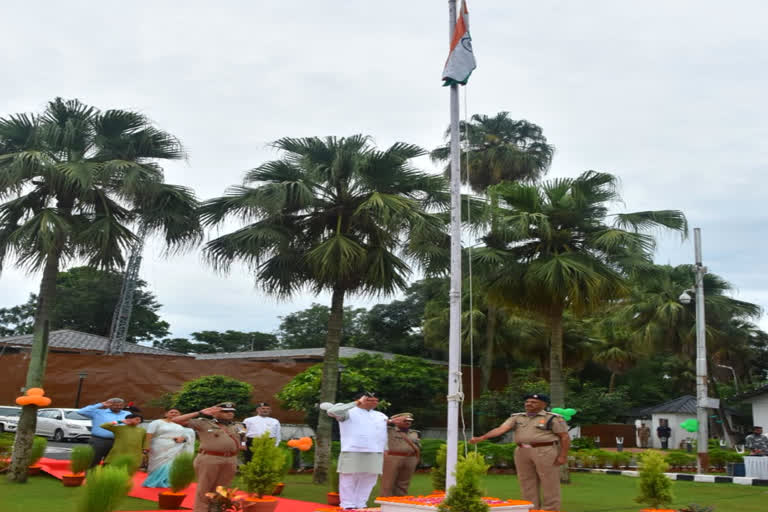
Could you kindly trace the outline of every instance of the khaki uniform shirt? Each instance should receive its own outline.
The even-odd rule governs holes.
[[[419,455],[420,451],[420,444],[419,431],[411,429],[403,431],[396,427],[390,426],[387,431],[388,437],[388,453],[400,455]]]
[[[214,419],[196,418],[188,421],[187,426],[196,431],[200,442],[200,450],[219,452],[239,453],[241,442],[240,434],[241,428],[238,424],[234,422],[227,424],[221,423]]]
[[[638,432],[638,436],[642,439],[646,439],[650,437],[651,433],[651,432],[650,428],[646,426],[647,427],[639,427],[637,431]]]
[[[556,434],[567,433],[568,429],[566,422],[562,417],[553,413],[545,411],[541,411],[531,418],[527,413],[519,413],[511,415],[502,425],[510,427],[515,432],[514,439],[515,443],[519,444],[524,443],[533,443],[559,441],[560,437]],[[546,424],[553,416],[554,418],[551,423],[551,430],[546,429]]]

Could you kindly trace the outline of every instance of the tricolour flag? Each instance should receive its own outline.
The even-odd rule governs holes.
[[[472,72],[476,67],[476,62],[474,57],[469,29],[469,17],[466,5],[466,1],[463,1],[454,31],[453,38],[451,42],[450,52],[443,71],[442,77],[444,81],[444,86],[456,84],[460,84],[465,85]]]

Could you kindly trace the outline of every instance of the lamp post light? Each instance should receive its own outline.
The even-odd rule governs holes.
[[[739,386],[737,377],[734,368],[730,366],[719,364],[716,365],[716,366],[730,370],[732,374],[734,380],[734,384],[736,393],[740,392],[739,391]]]
[[[78,379],[78,384],[76,396],[75,401],[75,408],[79,408],[81,393],[83,382],[88,376],[87,372],[83,371],[78,374],[79,381]]]
[[[693,299],[690,294],[695,291],[696,349],[696,383],[698,434],[697,439],[697,473],[701,473],[709,467],[708,460],[708,420],[707,407],[711,406],[712,401],[708,398],[706,337],[705,308],[703,281],[707,268],[702,264],[701,232],[700,228],[694,228],[695,268],[695,288],[684,291],[678,299],[684,305],[690,304]]]

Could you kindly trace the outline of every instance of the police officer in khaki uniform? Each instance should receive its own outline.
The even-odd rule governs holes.
[[[242,448],[242,427],[234,422],[235,404],[231,402],[224,402],[214,406],[195,412],[178,416],[172,420],[195,430],[200,442],[199,450],[194,462],[197,478],[197,488],[194,512],[208,512],[208,498],[204,495],[209,492],[214,492],[217,486],[228,487],[236,473],[239,452]],[[199,418],[200,415],[212,416],[211,419]]]
[[[380,496],[403,496],[408,495],[408,489],[411,479],[420,459],[420,443],[419,432],[410,428],[413,422],[413,415],[409,413],[400,413],[390,417],[388,431],[388,449],[384,453],[384,460]]]
[[[553,511],[559,511],[561,506],[559,467],[566,463],[570,440],[565,420],[560,416],[545,410],[550,400],[545,394],[530,394],[525,397],[524,407],[526,412],[514,414],[498,427],[481,436],[471,438],[470,443],[474,444],[483,440],[500,436],[511,430],[515,431],[515,441],[517,445],[515,452],[515,464],[523,499],[534,502],[534,509]]]

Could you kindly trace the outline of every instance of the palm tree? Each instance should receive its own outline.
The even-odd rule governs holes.
[[[189,189],[163,183],[163,173],[156,161],[182,158],[184,154],[180,143],[171,135],[153,127],[142,114],[121,110],[100,111],[76,100],[56,99],[49,103],[42,114],[21,114],[0,118],[0,203],[0,268],[9,260],[30,271],[42,271],[34,324],[34,335],[26,381],[26,388],[42,386],[46,365],[51,314],[56,298],[56,279],[59,269],[71,260],[84,261],[87,265],[108,269],[124,265],[124,253],[137,239],[130,227],[141,223],[150,232],[161,232],[170,248],[177,249],[200,239],[201,231],[196,215],[197,202]],[[36,406],[24,406],[18,426],[9,480],[25,482],[31,445],[36,426]]]
[[[503,248],[486,256],[500,268],[493,286],[495,299],[533,312],[545,320],[550,328],[550,378],[552,405],[563,406],[565,395],[565,377],[563,365],[563,320],[566,309],[577,315],[595,310],[628,293],[626,271],[649,265],[655,245],[654,237],[642,231],[663,227],[686,234],[687,225],[684,215],[676,210],[638,212],[608,215],[607,204],[621,200],[616,190],[617,179],[610,174],[588,171],[575,178],[554,179],[540,185],[504,184],[497,186],[502,212],[499,222],[499,238],[496,242]],[[607,224],[609,216],[614,218],[612,225]]]
[[[496,236],[498,219],[498,197],[493,186],[509,182],[535,182],[548,171],[555,148],[548,143],[541,127],[528,121],[511,119],[508,112],[502,111],[493,116],[474,114],[469,122],[460,122],[460,132],[464,139],[461,161],[467,164],[461,166],[462,178],[477,193],[487,194],[490,202],[490,233],[485,237],[491,246]],[[482,391],[486,391],[497,348],[505,341],[497,332],[504,320],[505,312],[499,310],[493,301],[482,300],[486,303],[484,344],[480,364],[483,376],[481,385]],[[480,289],[496,268],[484,269],[484,260],[481,256],[474,258],[475,282]],[[448,161],[451,147],[447,144],[431,152],[432,159],[436,161]],[[450,128],[446,132],[446,139],[450,138]]]
[[[245,226],[213,240],[205,246],[205,254],[215,268],[226,271],[234,261],[243,261],[254,271],[257,283],[268,293],[284,298],[308,288],[314,292],[330,291],[331,305],[325,349],[320,400],[332,402],[336,399],[339,348],[345,298],[351,293],[390,294],[405,287],[410,269],[404,258],[418,255],[411,241],[418,240],[422,249],[430,238],[441,244],[445,236],[443,221],[428,212],[434,207],[445,208],[449,199],[445,179],[413,170],[410,160],[426,153],[414,145],[397,143],[383,151],[373,148],[368,137],[357,135],[345,138],[283,138],[274,143],[274,147],[283,152],[282,158],[268,162],[248,172],[243,186],[232,187],[225,196],[207,201],[201,210],[204,224],[216,225],[233,216],[251,222]],[[320,484],[326,480],[330,456],[331,420],[323,414],[319,419],[314,481]]]
[[[611,315],[599,320],[592,326],[592,334],[598,340],[593,359],[607,368],[611,373],[609,384],[609,394],[615,390],[616,377],[626,372],[633,366],[639,355],[634,348],[630,331],[621,321],[618,315]]]

